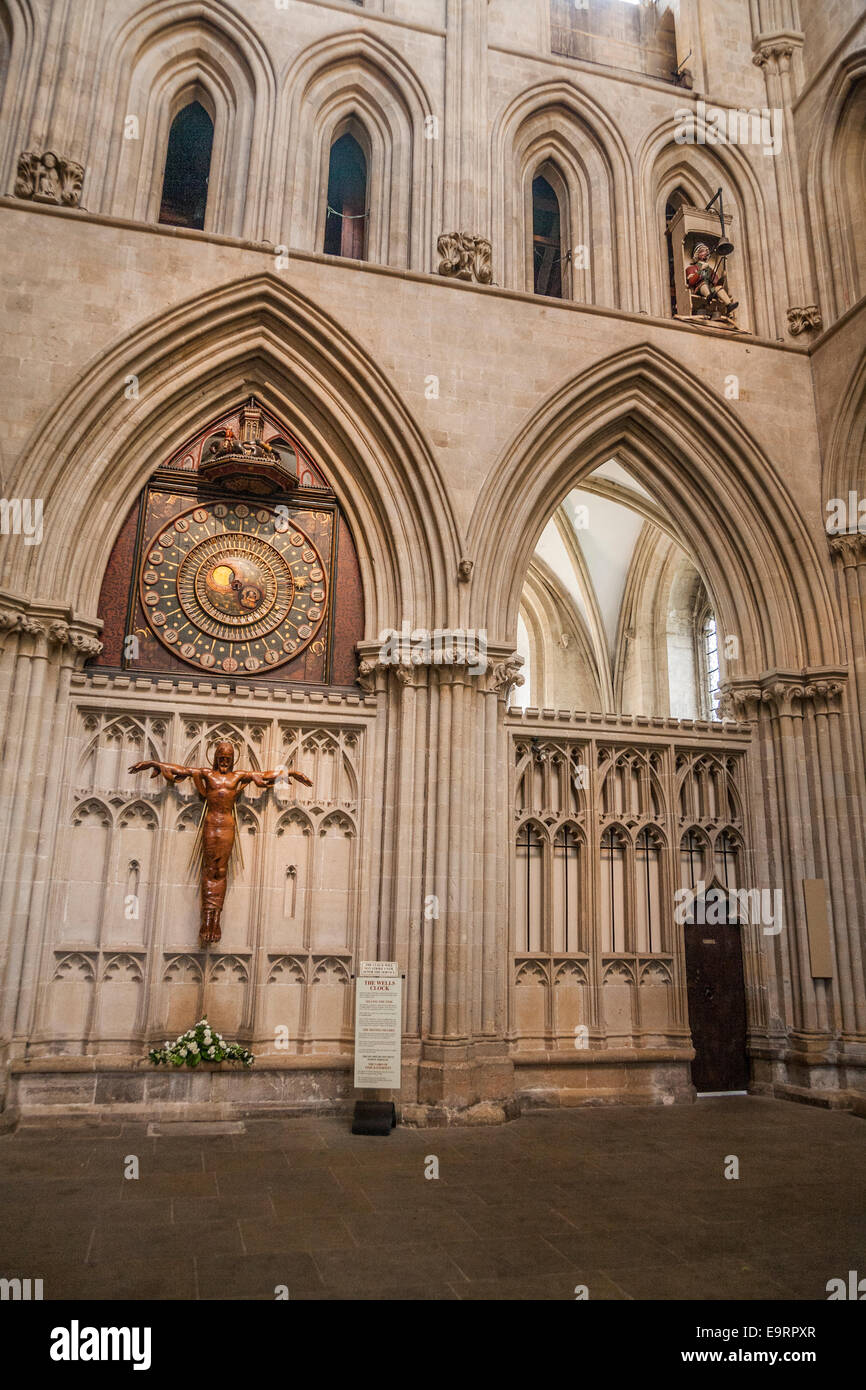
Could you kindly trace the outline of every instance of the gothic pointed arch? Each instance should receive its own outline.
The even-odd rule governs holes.
[[[559,576],[536,554],[529,569],[521,601],[521,612],[529,639],[530,659],[525,672],[531,679],[532,703],[545,707],[574,707],[582,709],[600,709],[610,703],[603,696],[605,673],[599,673],[592,641],[583,617]]]
[[[209,231],[253,239],[264,234],[264,201],[275,114],[276,80],[269,57],[250,25],[222,0],[157,0],[123,20],[107,36],[93,84],[93,92],[112,93],[112,98],[94,106],[89,137],[89,149],[107,152],[92,164],[88,193],[89,204],[101,213],[158,222],[163,173],[172,121],[191,97],[207,107],[215,126],[205,229]],[[131,112],[137,119],[137,132],[132,137],[126,119]]]
[[[545,159],[527,175],[526,190],[529,196],[528,213],[532,221],[527,225],[527,248],[532,254],[531,266],[527,265],[527,289],[554,298],[571,298],[571,283],[569,273],[571,269],[570,203],[567,186],[554,160]]]
[[[683,542],[704,567],[723,631],[739,634],[742,672],[838,663],[840,638],[827,576],[828,565],[798,516],[778,471],[727,404],[656,348],[647,344],[617,353],[567,381],[544,401],[507,445],[488,476],[468,531],[482,591],[493,596],[486,617],[492,632],[514,634],[521,587],[538,537],[550,513],[551,499],[560,499],[582,476],[614,457],[652,494],[677,525]],[[718,545],[719,534],[728,538],[723,554]]]
[[[863,155],[863,122],[866,117],[866,50],[861,49],[844,57],[832,79],[810,143],[806,183],[816,254],[820,304],[824,307],[825,322],[839,317],[866,292],[861,253],[863,200],[866,195],[866,166]]]
[[[574,273],[574,298],[630,310],[635,304],[633,278],[634,217],[631,165],[622,136],[609,115],[573,82],[555,81],[538,84],[520,94],[504,108],[495,121],[491,139],[491,167],[499,173],[492,188],[492,218],[495,245],[502,247],[504,284],[513,288],[525,288],[526,238],[525,198],[528,174],[547,160],[554,162],[568,186],[569,199],[568,246],[591,247],[591,256]],[[625,234],[615,241],[609,233],[612,226],[625,226]]]
[[[866,353],[863,353],[847,382],[834,418],[826,452],[822,497],[847,499],[850,492],[862,488],[863,468],[866,457]],[[828,518],[826,511],[822,519],[826,525]]]
[[[361,126],[366,147],[368,190],[367,260],[426,272],[432,268],[434,225],[438,225],[438,191],[434,191],[431,139],[425,138],[425,119],[434,109],[423,83],[398,51],[374,35],[360,29],[347,31],[315,41],[298,55],[285,77],[277,146],[285,151],[283,189],[293,191],[291,202],[274,200],[274,214],[280,224],[291,228],[289,243],[311,251],[321,249],[324,240],[329,157],[334,140],[349,121]]]
[[[4,76],[0,83],[0,141],[0,188],[11,193],[14,184],[17,158],[20,152],[28,146],[26,122],[31,109],[44,37],[45,21],[43,14],[30,0],[0,0],[0,51],[4,64]]]
[[[159,220],[162,224],[182,226],[203,230],[207,213],[214,130],[213,108],[205,90],[195,87],[179,94],[178,108],[171,122],[164,164],[160,197]]]
[[[365,632],[372,640],[407,612],[432,629],[440,613],[457,626],[452,577],[462,548],[451,505],[424,435],[384,373],[337,323],[279,277],[264,274],[229,283],[145,321],[87,365],[38,426],[22,456],[48,514],[87,516],[88,527],[53,529],[55,544],[26,548],[17,581],[25,592],[53,595],[79,612],[95,614],[103,574],[115,539],[132,502],[158,466],[216,416],[253,394],[284,423],[310,456],[320,461],[357,541],[365,604]],[[140,398],[126,399],[121,385],[133,359],[139,368]]]
[[[703,208],[721,185],[727,211],[733,215],[736,251],[729,268],[741,301],[749,311],[742,325],[765,337],[777,338],[785,325],[784,307],[778,303],[771,254],[776,237],[775,219],[765,203],[764,187],[739,146],[708,143],[706,126],[698,113],[694,113],[695,144],[677,144],[669,116],[648,132],[636,153],[637,188],[644,219],[639,229],[646,285],[641,288],[640,306],[653,314],[667,317],[670,312],[666,249],[663,242],[665,205],[670,192],[680,185],[693,196],[696,206]]]

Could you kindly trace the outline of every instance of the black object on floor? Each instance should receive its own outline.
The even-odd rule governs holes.
[[[352,1127],[352,1134],[379,1135],[388,1135],[397,1123],[394,1102],[356,1101]]]

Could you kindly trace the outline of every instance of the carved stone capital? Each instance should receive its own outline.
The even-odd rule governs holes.
[[[484,284],[492,283],[492,249],[490,241],[482,237],[463,232],[443,233],[438,237],[437,250],[440,258],[437,272],[441,275]]]
[[[817,713],[834,713],[838,711],[838,699],[845,687],[845,683],[843,679],[826,678],[807,682],[803,687],[803,694],[801,698],[810,702]]]
[[[85,169],[83,165],[59,155],[52,151],[45,151],[42,155],[26,150],[19,155],[14,193],[16,197],[33,201],[72,207],[79,204]]]
[[[427,682],[430,663],[414,661],[407,662],[395,661],[374,651],[362,656],[359,664],[357,682],[367,694],[375,694],[380,673],[386,680],[390,674],[400,687],[419,686]]]
[[[45,631],[45,626],[39,619],[34,618],[19,610],[4,608],[0,610],[0,629],[17,631],[33,636],[41,636]]]
[[[440,684],[479,681],[478,690],[500,694],[506,699],[511,687],[525,683],[520,671],[524,659],[502,643],[490,649],[481,639],[483,634],[468,630],[437,630],[433,633],[388,633],[381,643],[366,642],[358,644],[359,664],[357,680],[366,692],[375,693],[380,675],[391,674],[401,686],[420,686],[434,680]]]
[[[789,71],[791,60],[796,45],[790,38],[778,38],[760,43],[753,54],[753,64],[762,68],[766,68],[775,73],[785,73]]]
[[[0,605],[0,631],[19,633],[44,640],[49,649],[69,648],[76,653],[76,665],[80,665],[88,658],[98,655],[103,650],[103,645],[96,635],[96,625],[75,620],[70,614],[41,608],[22,599],[13,598]]]
[[[721,690],[720,714],[723,719],[748,720],[755,712],[761,701],[762,693],[760,685],[746,683],[734,686],[732,682],[725,682]]]
[[[725,716],[756,720],[763,708],[773,717],[802,717],[807,706],[812,706],[818,712],[830,712],[838,707],[836,703],[847,682],[846,671],[827,668],[812,668],[799,671],[775,671],[765,673],[759,677],[725,682],[722,688],[723,712]]]
[[[804,331],[811,330],[820,330],[823,326],[823,319],[820,309],[815,305],[800,307],[789,307],[787,311],[788,331],[793,336],[797,336]]]
[[[829,541],[831,553],[841,564],[843,568],[857,567],[866,563],[866,533],[856,532],[845,532],[830,536]]]
[[[509,655],[506,659],[495,664],[489,678],[488,689],[494,691],[507,701],[513,688],[520,686],[525,683],[525,679],[521,672],[524,660],[522,656],[515,651]]]

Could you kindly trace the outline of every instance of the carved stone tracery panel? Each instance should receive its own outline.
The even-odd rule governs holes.
[[[279,1035],[290,1053],[314,1050],[345,1051],[351,1044],[349,995],[342,987],[350,975],[358,941],[363,725],[298,723],[278,714],[217,719],[137,706],[118,709],[88,701],[72,707],[64,783],[66,801],[52,871],[52,939],[46,944],[54,958],[54,983],[45,996],[35,1035],[43,1049],[62,1037],[87,1050],[141,1050],[145,1038],[158,1041],[191,1025],[205,1010],[221,1031],[254,1040],[259,1051],[273,1050]],[[184,783],[172,788],[126,770],[132,762],[153,759],[200,767],[217,738],[231,739],[244,766],[261,770],[287,766],[306,771],[313,781],[312,789],[293,782],[263,791],[252,787],[237,806],[240,854],[231,866],[221,949],[203,953],[198,940],[198,884],[191,867],[201,813],[199,797]],[[325,985],[320,1003],[313,1004],[311,990]]]

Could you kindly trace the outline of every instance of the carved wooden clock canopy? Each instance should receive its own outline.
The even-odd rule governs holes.
[[[363,617],[359,570],[351,534],[321,469],[254,398],[215,421],[161,466],[124,524],[107,569],[100,602],[104,647],[99,665],[133,671],[184,671],[223,679],[298,680],[349,686],[355,679],[354,643],[362,636]]]

